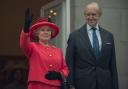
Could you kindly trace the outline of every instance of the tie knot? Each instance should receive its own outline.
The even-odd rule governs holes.
[[[97,29],[94,27],[90,28],[95,31]]]

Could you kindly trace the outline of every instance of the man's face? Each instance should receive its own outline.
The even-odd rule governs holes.
[[[94,6],[90,6],[86,7],[85,11],[85,15],[86,23],[91,26],[93,27],[94,25],[95,27],[98,22],[100,18],[100,16],[98,8],[97,8]]]

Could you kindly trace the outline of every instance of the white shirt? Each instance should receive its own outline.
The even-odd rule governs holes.
[[[89,38],[90,41],[93,48],[93,37],[92,36],[93,30],[91,29],[92,27],[87,24],[87,31]],[[98,39],[99,45],[99,49],[101,52],[101,47],[102,45],[100,33],[98,23],[95,28],[96,28],[96,34]]]

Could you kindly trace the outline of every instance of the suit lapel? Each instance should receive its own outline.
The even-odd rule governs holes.
[[[94,57],[95,57],[94,52],[93,54],[93,49],[90,41],[88,35],[86,27],[86,25],[85,25],[81,28],[80,29],[80,36],[83,41],[84,46],[85,44],[84,48],[90,52],[90,54]],[[88,49],[89,49],[90,50],[88,50]],[[93,59],[94,59],[95,58],[93,58]]]
[[[105,42],[106,39],[105,34],[103,30],[105,29],[103,29],[100,27],[99,26],[101,39],[102,44],[100,54],[99,60],[102,58],[104,50],[105,44],[104,46]]]

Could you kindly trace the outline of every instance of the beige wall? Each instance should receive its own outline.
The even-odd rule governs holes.
[[[31,8],[34,15],[34,19],[38,17],[40,14],[40,8],[45,4],[53,0],[2,0],[0,3],[0,12],[1,10],[0,17],[0,55],[23,55],[23,54],[20,48],[19,47],[19,35],[24,22],[24,13],[25,9],[29,7]]]

